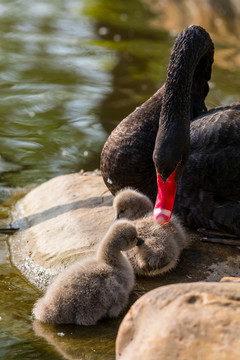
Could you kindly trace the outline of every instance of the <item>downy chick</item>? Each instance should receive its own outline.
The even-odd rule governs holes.
[[[116,318],[127,305],[129,296],[134,284],[134,272],[127,258],[122,255],[121,251],[129,250],[137,245],[141,245],[143,241],[138,239],[137,231],[133,223],[126,220],[121,220],[113,224],[110,228],[100,244],[97,254],[96,259],[86,261],[82,263],[75,263],[58,276],[48,288],[44,296],[37,301],[33,309],[33,314],[35,318],[43,322],[59,324],[66,323],[71,323],[81,325],[95,325],[99,319],[107,316]]]
[[[190,241],[187,238],[185,232],[178,219],[174,216],[172,216],[171,220],[164,225],[159,225],[154,219],[152,213],[153,205],[149,198],[138,191],[129,188],[119,191],[114,199],[113,205],[117,219],[125,218],[133,220],[133,223],[136,227],[140,238],[144,240],[144,244],[139,249],[132,249],[126,252],[126,256],[130,261],[134,269],[134,272],[139,275],[152,276],[158,275],[166,272],[174,268],[177,264],[180,256],[183,249],[188,246]]]

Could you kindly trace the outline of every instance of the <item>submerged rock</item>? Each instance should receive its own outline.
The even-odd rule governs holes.
[[[219,283],[210,283],[198,282],[200,283],[178,284],[166,286],[150,291],[139,299],[131,308],[120,325],[116,342],[116,360],[133,360],[137,359],[158,360],[179,359],[177,360],[195,359],[214,360],[212,359],[233,360],[240,358],[240,345],[239,341],[240,323],[240,284],[223,282]]]

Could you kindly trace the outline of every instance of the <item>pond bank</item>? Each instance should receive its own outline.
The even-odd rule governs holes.
[[[113,197],[105,186],[99,171],[88,173],[77,173],[56,177],[36,187],[17,202],[13,209],[11,221],[14,227],[19,227],[19,231],[9,239],[12,261],[30,283],[42,291],[53,277],[71,263],[94,255],[98,244],[114,219],[112,204]],[[150,290],[171,284],[178,284],[203,281],[207,284],[211,281],[218,282],[224,276],[240,276],[239,262],[240,258],[240,250],[236,247],[205,243],[200,240],[201,235],[187,228],[188,235],[192,241],[191,247],[183,251],[180,261],[175,270],[164,275],[151,278],[141,277],[137,278],[127,311],[136,300]],[[54,337],[54,345],[61,353],[68,354],[70,349],[68,340],[62,341],[61,337],[56,335],[57,329],[47,326],[50,338]],[[43,332],[38,330],[41,324],[35,324],[36,333],[44,337]]]

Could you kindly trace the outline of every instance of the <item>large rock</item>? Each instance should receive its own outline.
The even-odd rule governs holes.
[[[65,266],[76,260],[80,260],[94,255],[98,244],[115,218],[112,207],[112,196],[104,185],[102,178],[98,173],[85,174],[75,173],[54,178],[49,181],[42,184],[31,191],[17,203],[13,215],[13,226],[21,229],[10,239],[12,259],[14,263],[27,278],[31,282],[39,288],[44,288],[47,284],[58,272],[63,270]]]
[[[142,296],[131,308],[125,317],[120,326],[116,342],[116,359],[121,360],[182,360],[191,359],[214,360],[235,360],[240,358],[240,344],[239,340],[240,328],[240,283],[195,283],[171,285],[155,289]]]

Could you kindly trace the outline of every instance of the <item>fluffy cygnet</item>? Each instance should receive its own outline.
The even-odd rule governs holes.
[[[57,277],[49,286],[44,296],[37,301],[33,309],[33,314],[36,319],[46,323],[72,323],[80,325],[94,325],[100,319],[107,316],[116,318],[128,303],[129,294],[133,287],[134,283],[134,273],[132,267],[127,259],[121,252],[128,250],[138,245],[142,244],[143,241],[137,238],[138,234],[136,228],[133,223],[127,220],[120,220],[112,225],[100,244],[97,254],[96,260],[92,259],[81,263],[75,263]]]
[[[116,217],[117,219],[124,218],[131,220],[140,218],[153,211],[153,204],[151,200],[145,195],[131,188],[124,188],[117,193],[115,197],[113,202],[113,206],[115,210]]]
[[[139,249],[132,249],[126,252],[126,256],[130,261],[137,275],[153,276],[164,273],[172,269],[176,266],[182,251],[190,242],[187,238],[185,232],[178,219],[174,216],[164,225],[159,225],[154,219],[152,213],[153,205],[148,197],[133,189],[128,188],[125,190],[121,190],[116,196],[113,203],[114,210],[117,218],[123,218],[132,219],[138,231],[138,236],[144,240],[144,244]]]

